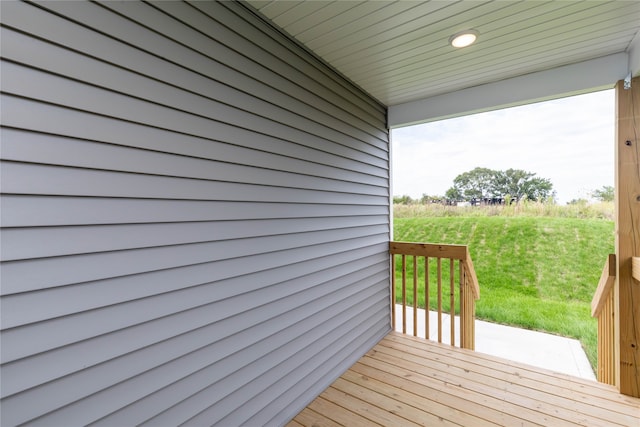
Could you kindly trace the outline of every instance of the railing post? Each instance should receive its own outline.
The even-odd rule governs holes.
[[[592,309],[592,317],[598,318],[598,338],[597,347],[598,351],[597,370],[597,377],[598,381],[616,386],[615,341],[614,300],[614,285],[616,277],[616,255],[610,254],[604,265],[602,273],[595,293],[591,303]]]
[[[466,252],[463,263],[465,280],[462,285],[466,294],[465,313],[465,318],[467,321],[465,325],[465,342],[461,343],[461,347],[473,350],[475,350],[475,302],[479,297],[479,287],[472,260],[468,251]]]

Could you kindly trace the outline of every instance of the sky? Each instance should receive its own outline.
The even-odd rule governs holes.
[[[477,167],[484,167],[496,170],[519,169],[536,173],[538,177],[551,180],[559,205],[580,198],[589,199],[589,193],[606,185],[614,186],[615,102],[615,91],[612,89],[593,93],[467,116],[392,130],[393,196],[407,195],[419,199],[423,194],[444,195],[456,176]]]

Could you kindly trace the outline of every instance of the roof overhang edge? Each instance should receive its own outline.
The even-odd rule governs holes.
[[[388,128],[394,128],[429,122],[532,103],[570,96],[612,88],[616,82],[625,78],[631,66],[629,53],[622,52],[590,60],[486,84],[406,103],[389,106],[388,113]],[[636,62],[640,54],[640,47],[634,49]]]

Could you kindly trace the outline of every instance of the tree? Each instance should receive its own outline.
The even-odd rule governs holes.
[[[516,201],[526,199],[534,201],[541,201],[553,195],[553,185],[549,179],[537,177],[535,173],[512,168],[505,171],[497,171],[486,168],[477,168],[461,174],[454,179],[454,186],[448,190],[446,195],[449,199],[464,200],[495,198],[509,198]]]
[[[496,172],[494,184],[494,192],[503,195],[509,195],[512,200],[518,201],[522,199],[525,194],[525,183],[532,178],[536,174],[522,170],[508,169],[505,171],[500,171]]]
[[[443,196],[435,195],[430,195],[423,193],[421,198],[419,199],[419,203],[424,204],[438,203],[442,201],[444,197]]]
[[[396,204],[404,204],[406,205],[411,204],[413,203],[413,199],[409,196],[408,195],[405,195],[401,196],[394,196],[393,199],[393,203]]]
[[[496,172],[496,171],[486,168],[476,167],[475,169],[458,175],[454,180],[454,186],[447,191],[447,198],[450,195],[456,195],[465,200],[480,199],[493,196],[493,184]]]
[[[455,202],[464,200],[464,198],[459,190],[460,189],[454,188],[456,187],[451,187],[446,191],[445,196],[447,200]]]
[[[536,201],[541,201],[547,198],[553,194],[553,186],[549,179],[536,177],[535,173],[525,171],[518,169],[508,169],[505,171],[500,171],[496,172],[493,191],[503,197],[510,196],[512,200],[519,201],[525,199]]]
[[[542,202],[550,197],[554,196],[553,185],[549,179],[537,177],[532,177],[531,179],[523,184],[523,193],[525,197],[529,200]]]
[[[602,202],[610,202],[614,201],[614,187],[605,185],[600,189],[593,190],[590,194],[592,197]]]

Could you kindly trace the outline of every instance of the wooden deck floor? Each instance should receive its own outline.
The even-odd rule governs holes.
[[[640,400],[620,395],[615,388],[599,383],[564,375],[482,354],[392,332],[362,358],[290,422],[288,426],[412,426],[416,425],[439,426],[577,426],[640,426]]]

